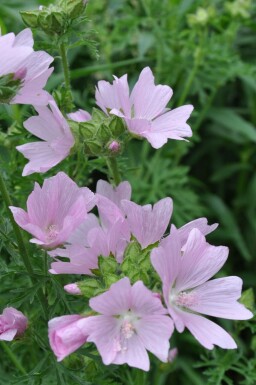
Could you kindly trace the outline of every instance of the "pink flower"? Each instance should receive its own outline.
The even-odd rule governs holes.
[[[121,262],[123,258],[123,254],[130,237],[130,233],[124,221],[120,220],[104,229],[101,227],[97,219],[93,214],[89,214],[88,217],[73,235],[67,240],[73,244],[68,244],[63,248],[58,248],[47,253],[56,260],[51,265],[50,273],[55,274],[79,274],[92,275],[91,270],[98,268],[98,257],[101,256],[108,257],[111,253],[115,256],[118,262]],[[58,259],[58,257],[64,257],[69,259],[69,262],[64,262]]]
[[[0,49],[1,53],[0,62],[0,76],[14,74],[14,80],[20,79],[21,82],[20,87],[17,93],[10,102],[12,104],[22,104],[47,105],[50,95],[43,89],[54,68],[48,68],[54,59],[44,51],[40,51],[34,52],[33,47],[34,43],[31,30],[29,29],[25,29],[16,36],[12,33],[0,36]]]
[[[87,213],[94,205],[94,194],[87,188],[79,188],[65,173],[60,172],[56,176],[46,179],[43,184],[42,188],[36,183],[33,191],[29,196],[27,202],[27,212],[20,208],[16,207],[10,207],[16,221],[19,226],[34,236],[30,241],[39,245],[45,248],[54,248],[65,242],[76,228],[85,220]]]
[[[108,291],[90,300],[90,307],[101,315],[88,318],[87,328],[89,336],[87,341],[95,343],[105,365],[114,364],[122,364],[126,363],[130,366],[139,368],[146,371],[149,371],[149,358],[146,350],[150,351],[162,361],[167,362],[169,347],[169,340],[173,331],[173,324],[170,318],[166,315],[166,310],[159,299],[154,296],[152,292],[145,287],[142,281],[138,281],[132,287],[128,278],[124,278],[112,285]]]
[[[130,132],[140,137],[145,137],[154,148],[160,148],[170,139],[182,140],[183,138],[192,136],[191,128],[186,122],[194,108],[190,104],[171,110],[165,108],[171,97],[173,92],[169,86],[163,85],[155,85],[154,81],[154,77],[150,68],[146,67],[142,71],[130,95],[126,74],[120,78],[114,77],[113,85],[105,81],[100,81],[96,90],[96,101],[98,106],[107,114],[114,114],[124,119]]]
[[[68,284],[64,286],[64,290],[68,293],[74,295],[80,295],[82,294],[81,291],[78,286],[77,283],[70,283],[72,284]]]
[[[24,176],[29,175],[35,172],[39,172],[44,173],[59,163],[68,156],[75,142],[74,138],[67,122],[56,105],[55,101],[51,100],[48,108],[47,106],[35,107],[39,115],[31,117],[24,122],[24,126],[28,131],[43,140],[41,141],[29,143],[16,147],[18,151],[22,153],[29,161],[25,167],[22,174]]]
[[[91,119],[92,118],[90,113],[84,110],[80,109],[78,111],[71,113],[67,114],[68,118],[74,121],[79,122],[85,122]]]
[[[49,321],[48,325],[49,329],[48,333],[50,345],[58,361],[60,361],[78,349],[86,343],[88,335],[86,331],[86,318],[79,315],[67,315],[65,316],[57,317]]]
[[[163,284],[163,292],[166,304],[178,331],[182,333],[186,326],[197,340],[207,349],[213,349],[214,344],[226,349],[232,349],[236,348],[236,344],[232,337],[222,328],[213,322],[200,315],[200,313],[211,316],[219,317],[227,319],[242,320],[251,318],[253,314],[237,301],[241,297],[242,280],[238,277],[227,277],[210,280],[209,279],[217,273],[226,261],[228,254],[228,248],[223,246],[216,247],[211,245],[206,242],[205,238],[198,229],[193,229],[190,233],[184,247],[182,244],[178,231],[173,228],[170,236],[165,241],[163,245],[153,250],[151,254],[151,260],[154,267],[161,279]]]
[[[152,208],[152,205],[139,206],[133,202],[124,200],[122,202],[122,208],[126,215],[129,226],[131,232],[139,242],[143,249],[152,244],[160,240],[163,236],[166,230],[170,220],[173,206],[171,198],[165,198],[157,202]]]
[[[55,274],[81,274],[92,275],[91,270],[98,268],[98,257],[101,255],[106,257],[112,254],[116,256],[118,262],[122,261],[124,251],[130,239],[130,233],[127,222],[121,209],[121,201],[124,199],[130,199],[131,195],[131,187],[129,182],[122,182],[116,187],[111,186],[108,182],[99,179],[96,190],[96,200],[100,218],[100,222],[95,215],[89,214],[83,223],[72,233],[67,242],[69,243],[63,248],[58,248],[48,253],[56,260],[51,265],[50,273]],[[64,262],[58,259],[58,257],[64,257],[69,259],[69,262]]]
[[[0,340],[11,341],[16,337],[17,337],[23,334],[27,327],[27,323],[28,323],[27,319],[23,314],[23,313],[11,307],[6,307],[0,317]]]

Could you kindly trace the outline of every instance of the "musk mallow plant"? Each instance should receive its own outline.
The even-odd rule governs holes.
[[[194,108],[190,104],[171,109],[167,106],[174,91],[167,85],[157,85],[152,71],[148,66],[142,70],[136,83],[130,93],[127,75],[114,78],[113,84],[101,79],[96,86],[95,103],[98,107],[89,112],[75,107],[71,89],[67,52],[71,37],[85,17],[86,1],[59,0],[53,5],[21,14],[28,27],[40,29],[53,38],[62,61],[65,86],[51,95],[43,89],[53,69],[49,68],[53,58],[45,52],[34,53],[32,31],[28,28],[16,36],[11,33],[0,37],[0,61],[5,58],[0,81],[0,102],[5,103],[23,103],[32,105],[32,116],[23,121],[25,131],[42,140],[19,144],[16,148],[29,160],[22,173],[24,177],[37,173],[55,173],[54,166],[61,168],[63,159],[102,159],[106,164],[108,181],[98,179],[94,193],[87,181],[73,180],[63,171],[45,176],[42,185],[36,182],[33,190],[27,198],[26,210],[12,203],[2,176],[0,187],[17,240],[17,246],[31,281],[32,288],[37,285],[38,267],[34,267],[34,257],[29,254],[26,239],[20,228],[31,235],[30,244],[44,256],[43,281],[56,281],[61,288],[61,299],[72,296],[79,301],[79,306],[72,302],[65,307],[66,315],[58,311],[47,292],[47,285],[36,290],[37,299],[44,312],[44,333],[48,329],[50,347],[59,362],[82,348],[79,353],[84,363],[95,360],[97,381],[109,383],[117,379],[127,384],[127,366],[149,372],[152,365],[159,372],[164,364],[171,365],[177,350],[172,345],[175,330],[186,333],[185,327],[205,349],[212,349],[216,345],[224,349],[236,349],[237,341],[219,325],[203,316],[212,316],[233,320],[248,320],[254,315],[240,301],[243,280],[235,276],[211,279],[223,267],[228,255],[228,247],[210,245],[204,238],[216,229],[217,224],[209,225],[206,218],[198,218],[178,228],[172,223],[173,201],[171,197],[163,197],[158,201],[140,205],[132,200],[132,187],[121,172],[117,161],[133,140],[146,140],[157,150],[171,140],[180,140],[191,137],[192,131],[187,122]],[[22,334],[27,327],[27,319],[18,310],[7,307],[0,317],[0,338],[9,341]],[[102,379],[102,367],[115,364],[115,372]],[[63,287],[58,276],[64,274],[70,282]],[[145,378],[135,375],[133,384],[142,384]],[[182,346],[178,353],[182,356]]]

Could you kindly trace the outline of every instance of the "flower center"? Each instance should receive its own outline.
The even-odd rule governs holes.
[[[58,233],[57,226],[55,225],[51,225],[47,227],[46,232],[47,238],[49,241],[53,240],[57,237]]]
[[[137,332],[133,323],[137,318],[137,317],[130,315],[125,315],[122,320],[119,336],[115,339],[114,346],[115,351],[118,352],[123,352],[127,351],[128,347],[128,340]]]
[[[197,304],[198,302],[198,298],[196,294],[191,291],[192,292],[185,292],[185,291],[175,294],[170,294],[169,301],[177,306],[184,308],[189,308]]]
[[[134,335],[135,329],[133,325],[130,321],[126,320],[125,319],[121,327],[121,334],[124,338],[125,339],[129,339]]]

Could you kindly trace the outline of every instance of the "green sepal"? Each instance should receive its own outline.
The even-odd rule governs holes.
[[[62,7],[62,8],[65,12],[71,19],[75,19],[81,16],[81,15],[84,11],[86,7],[86,2],[85,4],[84,0],[60,0],[58,4],[58,6]]]
[[[152,268],[150,261],[150,254],[152,247],[142,250],[140,245],[136,240],[132,240],[128,245],[125,251],[124,259],[121,265],[121,270],[125,276],[129,277],[132,283],[136,282],[138,280],[142,280],[146,284],[150,283],[149,273],[151,272]]]
[[[30,28],[34,28],[38,27],[38,16],[40,12],[39,10],[36,10],[32,11],[20,11],[20,14],[25,25]]]
[[[14,75],[15,74],[11,73],[7,75],[5,75],[0,77],[0,103],[10,103],[10,102],[15,96],[20,88],[22,81],[19,79],[14,79]]]
[[[241,303],[248,309],[252,311],[252,313],[255,309],[255,300],[254,293],[252,288],[250,288],[244,291],[243,292],[239,301]]]
[[[108,256],[110,257],[104,257],[100,256],[98,259],[98,263],[99,269],[103,277],[111,273],[115,274],[118,269],[119,265],[113,255]]]
[[[114,137],[118,137],[124,133],[126,128],[122,118],[121,118],[117,116],[113,115],[111,120],[109,126],[110,131]]]
[[[105,291],[105,289],[99,279],[93,277],[89,277],[85,279],[84,280],[77,283],[80,290],[81,290],[82,294],[84,297],[89,299]]]

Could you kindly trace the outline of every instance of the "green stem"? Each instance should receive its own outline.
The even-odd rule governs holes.
[[[194,125],[193,126],[193,130],[196,132],[205,118],[207,114],[207,113],[211,106],[213,102],[219,88],[218,85],[212,92],[209,96],[206,102]]]
[[[23,375],[27,375],[27,373],[26,371],[20,362],[10,348],[5,342],[1,341],[0,345],[8,356],[15,366]]]
[[[12,202],[10,198],[9,194],[4,181],[1,174],[0,175],[0,191],[1,193],[6,206],[8,215],[9,217],[15,234],[20,255],[27,270],[29,274],[32,283],[36,283],[36,281],[34,277],[33,278],[34,272],[33,267],[32,267],[27,250],[25,245],[21,231],[19,227],[16,223],[14,219],[11,211],[8,206],[12,206]],[[37,295],[44,311],[46,318],[47,316],[47,305],[44,297],[42,292],[38,291]]]
[[[71,87],[70,76],[69,65],[67,57],[67,51],[66,47],[64,43],[61,43],[59,49],[60,54],[62,62],[64,77],[65,84],[66,90],[66,97],[65,106],[67,110],[71,110],[73,106],[73,97]]]
[[[199,62],[197,61],[196,61],[192,70],[190,73],[190,74],[178,102],[178,106],[179,106],[183,105],[188,95],[195,77],[199,66]]]
[[[121,181],[122,180],[121,177],[118,167],[118,165],[115,157],[110,157],[106,160],[108,168],[112,177],[113,177],[114,183],[117,186]]]

